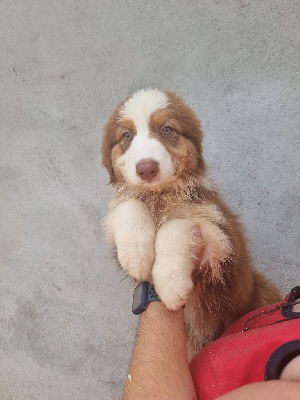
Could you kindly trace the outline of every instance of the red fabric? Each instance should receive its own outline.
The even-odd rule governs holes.
[[[300,339],[300,318],[284,322],[269,326],[263,326],[286,318],[281,313],[281,309],[255,318],[247,324],[249,331],[243,332],[245,323],[250,317],[258,314],[263,311],[274,308],[277,304],[260,309],[255,310],[241,318],[230,326],[218,340],[209,344],[191,361],[190,366],[191,371],[197,393],[200,400],[212,400],[239,387],[250,383],[264,381],[264,374],[267,361],[271,354],[280,346],[284,343],[293,340]]]

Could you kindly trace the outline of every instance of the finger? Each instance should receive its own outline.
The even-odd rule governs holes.
[[[201,233],[201,231],[197,225],[193,225],[191,229],[192,238],[193,242],[192,247],[194,257],[197,259],[201,257],[205,248],[205,243]]]

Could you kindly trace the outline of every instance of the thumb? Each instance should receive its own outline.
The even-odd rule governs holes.
[[[201,232],[200,228],[196,225],[193,225],[191,229],[192,241],[192,247],[193,255],[196,259],[201,258],[202,255],[205,249],[205,243],[203,238]]]

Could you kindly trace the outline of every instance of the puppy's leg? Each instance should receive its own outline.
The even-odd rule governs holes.
[[[191,229],[192,225],[191,221],[182,219],[175,219],[165,223],[157,232],[155,247],[156,256],[152,272],[153,281],[157,292],[166,307],[173,310],[177,310],[186,303],[194,286],[191,275],[194,267],[194,260],[191,252],[192,238]]]
[[[140,200],[132,199],[128,201],[120,204],[108,214],[104,222],[104,225],[109,239],[116,245],[118,258],[122,268],[127,271],[130,276],[138,280],[146,280],[150,278],[155,255],[154,247],[156,230],[154,222],[147,207]]]
[[[152,274],[153,280],[157,291],[162,300],[169,309],[178,309],[186,303],[194,286],[192,279],[192,273],[195,268],[202,269],[206,274],[210,274],[210,280],[222,280],[222,263],[233,258],[234,251],[229,238],[218,226],[204,219],[199,219],[195,221],[180,219],[175,219],[165,223],[157,232],[155,248],[156,256]],[[200,229],[205,248],[200,257],[196,261],[197,255],[195,252],[195,242],[192,232],[192,227],[197,225]]]

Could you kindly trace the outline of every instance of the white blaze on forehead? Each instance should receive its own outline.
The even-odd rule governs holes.
[[[162,144],[157,140],[148,136],[146,131],[140,131],[134,138],[128,150],[117,160],[117,164],[125,177],[133,184],[137,185],[144,184],[144,181],[136,174],[136,167],[139,162],[144,159],[151,159],[157,162],[159,166],[159,172],[155,182],[163,182],[172,179],[174,172],[174,166],[170,154]]]
[[[145,183],[141,178],[137,176],[136,170],[136,166],[142,159],[151,159],[156,161],[159,165],[159,173],[156,182],[161,182],[171,180],[174,172],[173,162],[170,155],[164,146],[156,139],[150,137],[149,124],[150,118],[153,112],[166,108],[169,103],[167,95],[159,90],[153,89],[139,91],[133,94],[131,98],[124,103],[119,112],[120,119],[130,119],[135,123],[136,133],[128,150],[118,159],[117,163],[124,176],[132,183],[136,185]]]
[[[157,110],[166,108],[168,106],[169,102],[167,95],[163,92],[156,89],[148,89],[144,90],[140,90],[133,94],[131,98],[127,100],[121,108],[119,112],[120,118],[125,119],[129,119],[133,120],[137,130],[146,128],[149,121],[152,113]]]

